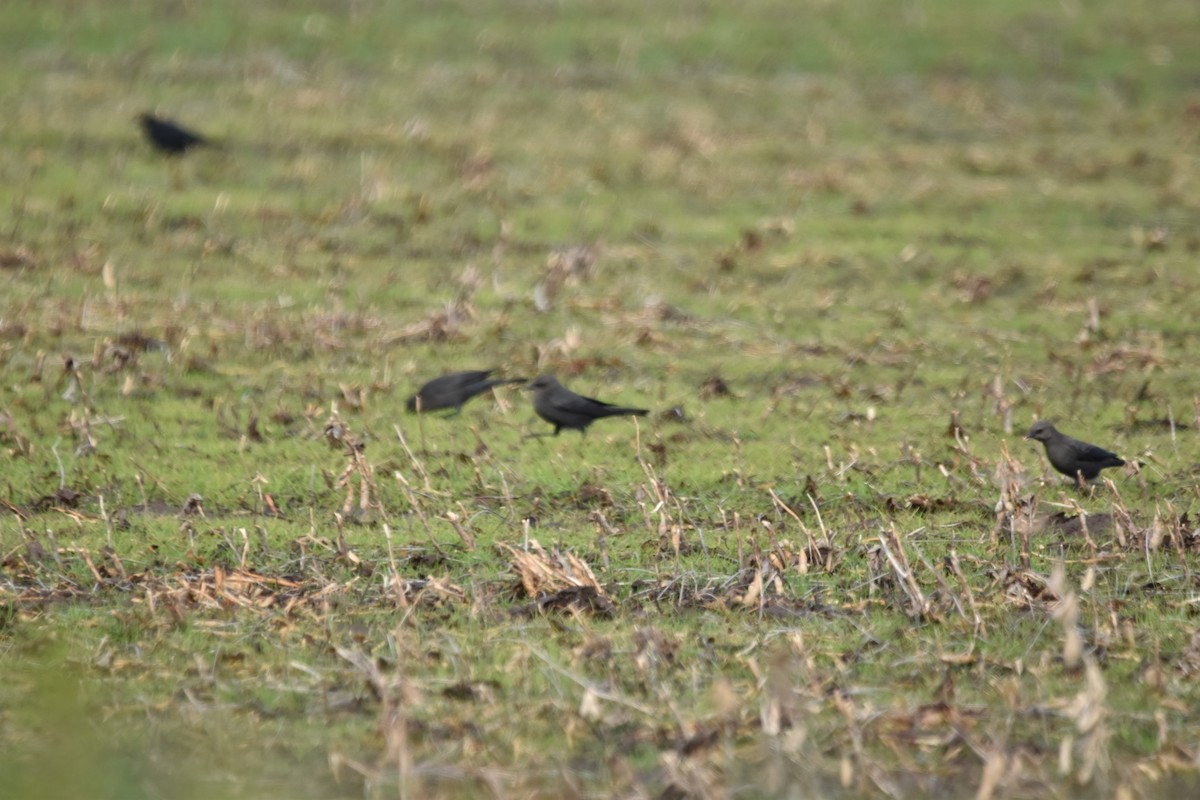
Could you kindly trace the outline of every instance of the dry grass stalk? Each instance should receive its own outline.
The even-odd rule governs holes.
[[[974,622],[968,617],[965,608],[957,592],[952,588],[939,571],[933,567],[915,541],[910,541],[910,545],[916,554],[920,562],[937,582],[940,596],[947,599],[953,604],[959,615],[969,626]]]
[[[1023,466],[1008,453],[1007,446],[1001,443],[1001,456],[997,463],[994,475],[995,483],[999,486],[1000,492],[995,508],[995,524],[993,528],[990,543],[994,546],[998,543],[1000,531],[1007,530],[1011,542],[1019,542],[1021,568],[1028,571],[1030,562],[1030,530],[1036,510],[1036,498],[1023,496],[1023,491],[1027,481]]]
[[[815,541],[811,532],[796,513],[779,497],[773,489],[768,489],[769,494],[774,504],[782,511],[794,519],[800,529],[805,536],[808,544],[807,549],[812,552],[819,552]],[[822,521],[821,525],[823,538],[823,542],[827,547],[829,543],[829,538]],[[817,510],[818,520],[820,520],[819,510]],[[816,504],[812,503],[815,510],[817,508]],[[808,500],[812,501],[811,495]]]
[[[26,457],[33,454],[33,445],[23,433],[9,410],[0,412],[0,442],[9,443],[12,447],[9,452],[10,456]]]
[[[1064,667],[1069,670],[1078,669],[1082,656],[1083,642],[1078,628],[1079,608],[1078,596],[1074,590],[1067,585],[1065,570],[1065,566],[1060,559],[1053,568],[1047,587],[1059,599],[1053,605],[1051,618],[1061,623],[1063,630],[1063,649],[1062,656]]]
[[[398,425],[393,425],[394,430],[410,462],[413,466],[414,470],[421,478],[423,490],[427,493],[433,493],[433,488],[431,484],[429,475],[422,461],[417,458],[409,446],[403,433]]]
[[[440,554],[445,555],[444,551],[437,543],[430,521],[430,513],[422,496],[415,491],[403,473],[396,469],[393,474],[405,495],[410,507],[417,516],[421,523],[431,544]],[[433,494],[429,476],[421,461],[417,459],[409,447],[403,433],[397,425],[393,427],[415,470],[422,478],[425,494]]]
[[[354,436],[349,424],[340,419],[336,404],[332,404],[324,430],[325,437],[332,447],[343,446],[348,462],[336,480],[335,485],[346,488],[346,496],[342,506],[342,514],[347,515],[354,513],[355,477],[358,483],[358,513],[362,515],[374,507],[386,520],[388,514],[382,503],[381,496],[375,483],[373,469],[365,456],[365,443]],[[377,499],[372,502],[372,495]]]
[[[966,599],[971,612],[974,631],[978,636],[986,636],[987,629],[975,600],[973,593],[962,569],[957,551],[951,547],[950,553],[946,560],[947,565],[955,576],[961,592]]]
[[[1084,659],[1085,677],[1084,686],[1066,707],[1065,714],[1074,721],[1079,738],[1077,743],[1072,736],[1064,739],[1060,751],[1060,770],[1065,773],[1071,773],[1072,754],[1077,754],[1080,764],[1074,772],[1077,781],[1082,785],[1089,785],[1099,772],[1107,772],[1110,767],[1108,745],[1110,734],[1106,721],[1110,713],[1107,701],[1107,687],[1100,668],[1090,656]]]
[[[1120,548],[1125,551],[1129,546],[1126,533],[1133,531],[1134,527],[1131,515],[1123,500],[1122,496],[1113,482],[1110,478],[1104,477],[1103,484],[1113,498],[1111,509],[1114,522],[1113,526]]]
[[[447,511],[443,518],[448,522],[458,535],[468,551],[473,551],[477,548],[473,533],[466,526],[464,522],[467,517],[465,510],[460,502],[460,511],[464,511],[461,516],[453,511]]]
[[[393,597],[401,608],[407,608],[408,604],[405,589],[405,580],[400,577],[396,561],[391,529],[387,523],[383,527],[387,548],[389,569],[386,582],[387,593]]]
[[[958,451],[962,455],[963,461],[967,467],[971,477],[976,485],[983,486],[987,485],[987,480],[981,475],[978,468],[982,461],[972,454],[968,446],[968,440],[964,435],[962,429],[955,430],[954,438]]]
[[[593,509],[589,516],[596,529],[596,542],[603,568],[606,572],[610,567],[608,544],[608,538],[620,536],[620,531],[613,527],[600,509]]]
[[[1097,547],[1089,531],[1087,521],[1087,513],[1079,504],[1075,498],[1063,496],[1062,500],[1064,505],[1068,507],[1074,514],[1079,521],[1080,530],[1083,535],[1085,541],[1085,545],[1091,558],[1096,558],[1097,554]]]
[[[682,524],[669,513],[670,506],[674,505],[682,518],[682,508],[665,481],[660,479],[647,459],[639,455],[638,460],[647,478],[647,483],[642,486],[649,491],[640,492],[638,502],[647,530],[657,537],[661,546],[669,546],[677,559],[681,556],[682,543]],[[652,494],[657,502],[652,509],[648,509],[646,503],[640,498],[646,494]],[[654,513],[659,516],[656,524],[651,517]]]
[[[877,539],[893,571],[897,584],[908,598],[909,604],[904,612],[913,618],[923,618],[931,611],[931,604],[922,591],[913,574],[902,544],[894,525],[883,531]]]

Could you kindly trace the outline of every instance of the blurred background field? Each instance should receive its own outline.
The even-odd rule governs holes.
[[[0,7],[0,94],[0,442],[5,460],[0,531],[0,784],[14,797],[419,797],[1185,796],[1197,790],[1196,583],[1200,309],[1200,7],[1190,2],[591,2],[17,2]],[[577,392],[654,411],[552,438],[519,386],[471,401],[458,417],[407,415],[403,402],[426,380],[449,370],[494,367],[513,377],[552,372]],[[1039,417],[1141,463],[1084,492],[1054,474],[1024,431]],[[149,109],[203,132],[219,144],[170,162],[143,141],[135,117]]]

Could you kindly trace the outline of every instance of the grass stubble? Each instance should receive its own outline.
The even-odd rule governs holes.
[[[187,5],[119,14],[90,2],[5,5],[7,49],[0,261],[0,445],[6,451],[0,553],[0,779],[8,796],[657,796],[1182,796],[1195,791],[1197,750],[1196,521],[1197,175],[1196,9],[1188,3],[962,6],[950,3],[708,6],[363,4],[300,15],[276,3]],[[548,438],[519,387],[499,388],[452,418],[402,414],[404,397],[441,371],[494,366],[513,374],[558,373],[578,391],[656,409],[645,420],[602,420],[586,435]],[[1023,429],[1042,416],[1141,463],[1082,493],[1054,475]],[[169,113],[223,143],[169,168],[140,141],[132,119],[148,107]]]

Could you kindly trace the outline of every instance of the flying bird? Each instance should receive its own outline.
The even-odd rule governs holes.
[[[535,412],[544,420],[554,425],[554,435],[558,435],[562,429],[574,429],[584,433],[590,424],[600,418],[623,415],[645,415],[649,410],[627,407],[622,407],[579,395],[564,387],[553,376],[543,375],[534,379],[527,387],[534,392],[533,401]]]
[[[194,146],[211,146],[211,142],[201,135],[186,129],[174,122],[148,113],[142,113],[138,118],[144,134],[153,147],[167,156],[181,156]]]
[[[1038,420],[1030,429],[1024,439],[1043,442],[1048,459],[1055,470],[1074,479],[1081,478],[1089,482],[1096,479],[1104,468],[1124,466],[1126,462],[1115,454],[1098,446],[1075,439],[1058,431],[1052,423],[1046,420]]]
[[[430,380],[413,396],[407,400],[406,405],[409,412],[425,412],[444,409],[453,409],[452,414],[459,413],[464,403],[473,397],[499,385],[511,383],[524,383],[526,378],[494,378],[490,377],[496,370],[474,370],[447,374]]]

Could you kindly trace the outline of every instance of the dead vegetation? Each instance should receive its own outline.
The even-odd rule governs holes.
[[[604,569],[598,574],[576,546],[544,548],[526,532],[524,544],[497,542],[491,557],[460,531],[456,543],[393,549],[388,524],[386,552],[339,527],[334,540],[301,536],[278,552],[262,525],[232,529],[212,518],[196,495],[177,516],[190,545],[183,561],[144,563],[133,553],[76,543],[105,521],[70,510],[80,498],[60,496],[61,507],[29,510],[72,517],[79,528],[70,541],[24,528],[23,541],[0,562],[7,626],[26,627],[73,604],[112,608],[112,620],[139,640],[218,636],[261,620],[280,642],[322,631],[336,659],[364,690],[336,697],[323,692],[324,713],[375,718],[385,743],[374,757],[333,750],[333,776],[389,792],[391,787],[455,792],[485,776],[502,793],[539,782],[442,760],[437,742],[484,747],[501,731],[486,720],[515,703],[537,702],[502,662],[534,664],[561,696],[542,707],[576,740],[608,741],[610,787],[680,796],[713,796],[746,779],[742,765],[764,759],[763,736],[788,756],[773,781],[792,781],[799,761],[841,753],[813,785],[860,791],[933,791],[920,764],[934,758],[954,786],[963,781],[982,795],[999,796],[1050,786],[1064,773],[1083,786],[1119,780],[1111,693],[1114,665],[1138,653],[1137,608],[1161,607],[1155,597],[1166,581],[1192,583],[1189,557],[1200,541],[1190,517],[1164,504],[1149,519],[1125,506],[1114,484],[1107,488],[1112,511],[1093,516],[1068,495],[1069,511],[1043,512],[1044,494],[1026,492],[1019,463],[1005,455],[995,527],[973,523],[975,535],[937,534],[919,521],[933,510],[880,502],[880,520],[868,529],[810,497],[812,525],[769,489],[765,514],[725,513],[728,536],[701,535],[703,507],[677,495],[647,462],[637,511],[613,497],[592,512]],[[495,679],[471,668],[445,687],[416,665],[429,656],[415,637],[459,613],[489,625],[504,607],[518,620],[547,620],[549,640],[519,634],[502,646]],[[911,657],[933,670],[926,700],[915,706],[882,686],[862,695],[878,661],[901,663]],[[1177,657],[1137,655],[1138,681],[1159,691],[1192,673],[1194,642],[1179,642]],[[1109,576],[1142,562],[1155,565],[1148,583],[1097,616],[1097,589]],[[1002,739],[985,733],[991,704],[959,696],[981,676],[998,682],[1012,724]],[[678,682],[693,664],[721,665],[702,711],[681,709]],[[611,550],[630,536],[656,543],[656,577],[638,579]],[[94,656],[93,668],[115,678],[140,672],[151,664],[108,643]],[[1015,659],[997,648],[1017,615],[1028,615],[1043,644]],[[673,620],[713,616],[749,633],[686,642]],[[1140,763],[1172,772],[1196,756],[1175,733]],[[359,474],[355,436],[330,416],[351,475]],[[653,773],[629,772],[629,758],[646,749],[659,753]],[[851,632],[849,651],[817,632],[828,625]],[[1036,700],[1021,693],[1025,673],[1047,682]],[[489,561],[507,565],[497,581],[478,582]],[[892,638],[910,627],[918,632],[916,651]],[[1033,748],[1048,735],[1055,749],[1050,765]],[[1066,577],[1068,562],[1084,569],[1076,584]],[[550,651],[551,642],[575,651],[570,657]],[[530,736],[537,725],[522,721],[515,728]],[[431,517],[437,500],[417,499]],[[467,570],[449,565],[474,553]],[[626,530],[609,520],[615,514],[630,521]],[[458,707],[476,719],[466,729]]]
[[[794,31],[771,5],[582,8],[548,15],[539,4],[388,15],[367,3],[297,16],[293,8],[213,3],[159,15],[153,32],[119,15],[0,11],[14,32],[0,267],[0,775],[7,796],[267,797],[1112,797],[1194,796],[1200,783],[1198,518],[1196,197],[1193,6],[961,6],[942,1],[873,9],[823,3]],[[494,368],[529,377],[549,371],[598,396],[634,398],[653,413],[577,436],[545,437],[520,387],[501,389],[456,415],[405,415],[402,401],[427,379],[450,370]],[[1020,431],[1043,418],[1061,418],[1131,463],[1087,487],[1062,480]],[[150,156],[125,117],[135,99],[206,123],[227,145],[169,168]]]

